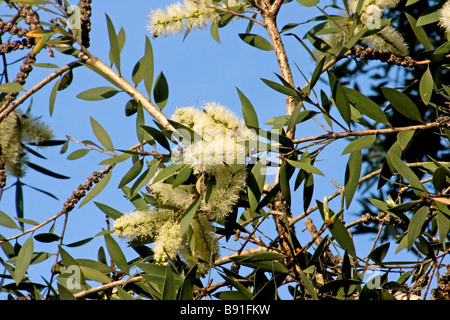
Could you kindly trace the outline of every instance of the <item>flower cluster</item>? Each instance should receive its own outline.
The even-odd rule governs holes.
[[[210,263],[218,257],[219,253],[213,223],[224,218],[231,213],[240,196],[240,192],[244,189],[247,176],[245,162],[249,154],[249,148],[245,146],[245,141],[257,138],[234,113],[225,107],[216,103],[206,103],[203,110],[192,107],[178,108],[173,115],[172,119],[197,133],[201,139],[192,141],[184,141],[179,160],[192,169],[192,173],[196,178],[196,182],[189,184],[182,184],[174,187],[170,178],[156,181],[150,180],[150,190],[157,203],[157,208],[151,210],[137,211],[122,216],[114,222],[114,232],[117,236],[140,242],[154,242],[154,258],[157,263],[165,264],[169,259],[174,259],[180,252],[186,259],[186,264],[191,265],[197,263],[198,273],[203,274],[209,270]],[[200,196],[200,201],[196,212],[190,224],[189,230],[183,236],[180,231],[180,222],[182,213]],[[212,185],[211,192],[205,192]],[[233,166],[236,164],[243,164],[243,166]]]
[[[165,10],[159,9],[152,11],[149,17],[150,23],[148,27],[154,36],[163,36],[169,34],[175,34],[193,29],[199,29],[211,23],[219,18],[219,13],[217,5],[217,1],[209,0],[185,0],[183,4],[179,3],[172,4],[166,7]],[[244,4],[234,0],[232,0],[227,2],[229,7],[235,7],[233,6],[243,7]]]
[[[448,1],[447,1],[439,11],[439,25],[440,25],[444,28],[446,32],[450,32],[450,0]]]
[[[0,122],[0,144],[2,153],[0,157],[5,163],[6,171],[7,173],[17,177],[23,177],[25,174],[25,167],[27,159],[26,154],[25,143],[32,143],[37,144],[41,142],[49,140],[53,137],[53,133],[49,127],[36,118],[30,116],[19,111],[14,111]]]
[[[404,56],[408,55],[408,48],[401,34],[391,25],[387,25],[377,32],[373,34],[368,35],[361,38],[361,42],[380,51],[387,52],[400,56]],[[382,10],[389,8],[393,8],[398,4],[399,0],[365,0],[360,11],[360,23],[355,29],[355,34],[359,32],[365,28],[370,29],[377,29],[381,27],[381,22]],[[330,59],[342,50],[351,37],[349,33],[352,22],[351,17],[345,14],[339,18],[335,18],[333,21],[339,31],[325,35],[322,39],[330,48],[327,52],[317,52],[316,56],[320,60],[325,56]],[[351,0],[349,3],[349,9],[353,12],[357,11],[358,0]]]

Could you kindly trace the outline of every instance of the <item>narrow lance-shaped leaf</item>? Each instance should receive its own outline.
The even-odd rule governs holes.
[[[419,88],[420,95],[424,103],[427,104],[429,103],[432,95],[433,89],[433,78],[429,66],[427,69],[420,79]]]
[[[411,15],[405,12],[405,14],[410,25],[416,37],[419,41],[425,48],[426,50],[431,51],[432,47],[430,41],[426,32],[421,26],[417,26],[417,20]]]
[[[376,135],[370,135],[359,138],[358,138],[349,143],[345,148],[342,153],[342,155],[350,153],[367,148],[368,147],[374,143],[376,139]]]
[[[317,64],[313,72],[311,79],[303,91],[307,93],[308,94],[310,93],[316,84],[320,77],[322,73],[323,68],[326,57],[323,57]]]
[[[17,286],[22,280],[25,276],[27,270],[31,262],[31,261],[33,254],[34,246],[34,242],[33,237],[29,237],[23,245],[20,250],[18,254],[16,262],[16,266],[14,274],[14,278],[16,282]]]
[[[257,114],[253,106],[248,98],[242,92],[242,91],[237,88],[236,88],[238,92],[239,98],[241,102],[243,116],[245,122],[247,126],[255,127],[259,127],[259,124]]]
[[[79,208],[83,206],[94,198],[105,188],[109,181],[111,177],[112,173],[112,171],[110,171],[94,186],[84,198],[82,202],[80,203]]]
[[[54,107],[56,99],[58,89],[60,82],[60,80],[58,80],[53,87],[50,95],[49,104],[49,112],[50,116],[52,116],[54,111]]]
[[[107,26],[109,38],[110,46],[110,60],[112,64],[115,64],[117,69],[120,75],[120,63],[121,65],[120,56],[120,49],[119,40],[117,35],[113,24],[110,18],[107,14],[105,14],[107,22]]]
[[[422,229],[422,227],[425,222],[429,212],[429,208],[425,206],[423,207],[422,207],[415,213],[410,222],[407,235],[408,239],[407,246],[408,250],[410,250],[414,244],[415,241],[420,234]]]
[[[414,120],[418,122],[423,122],[421,115],[419,110],[413,101],[405,94],[396,90],[391,88],[383,87],[381,89],[384,95],[389,101],[396,111],[397,110],[401,114],[410,119]]]
[[[420,181],[420,180],[417,176],[398,156],[393,153],[388,153],[387,156],[387,160],[388,160],[392,163],[393,167],[397,170],[402,177],[408,181],[413,189],[414,192],[419,196],[421,196],[426,190],[426,189]]]
[[[20,229],[11,217],[10,218],[7,214],[0,210],[0,225],[9,228],[16,229]]]
[[[345,184],[344,195],[346,203],[347,209],[350,205],[357,188],[360,177],[362,164],[362,154],[360,150],[358,150],[351,153],[347,164],[345,176]]]
[[[97,202],[94,201],[94,204],[104,213],[113,219],[117,219],[123,215],[122,213],[115,209],[107,205]]]
[[[155,102],[157,105],[161,110],[164,108],[168,101],[169,93],[169,87],[165,76],[163,72],[161,72],[157,77],[153,91],[153,95]]]
[[[198,207],[200,204],[200,197],[197,197],[186,210],[183,215],[181,219],[180,226],[180,231],[183,236],[187,231],[188,231],[190,223],[194,217]]]
[[[360,112],[375,121],[385,124],[389,125],[389,122],[385,114],[377,104],[372,100],[368,97],[356,90],[344,86],[344,90],[349,100],[354,107]]]
[[[349,253],[352,257],[356,258],[356,252],[355,248],[354,243],[347,230],[344,225],[340,219],[336,219],[333,224],[330,228],[330,230],[332,234],[340,246]]]
[[[273,50],[272,44],[264,38],[261,36],[255,34],[251,34],[247,33],[243,34],[242,33],[238,35],[243,41],[250,45],[254,47],[262,50],[269,51]]]
[[[329,81],[332,94],[335,104],[339,112],[346,123],[349,124],[351,120],[351,113],[349,101],[345,91],[344,91],[343,87],[337,78],[330,72],[328,72]]]
[[[120,91],[112,87],[106,86],[101,86],[103,87],[99,87],[86,90],[78,94],[76,97],[83,100],[92,101],[97,101],[107,99],[112,97],[118,93],[120,92]]]
[[[121,270],[127,274],[129,273],[129,269],[127,261],[120,247],[117,242],[113,239],[111,235],[105,233],[104,237],[106,246],[112,260],[120,269]]]
[[[142,170],[143,166],[143,161],[141,160],[139,160],[135,162],[134,163],[130,169],[128,170],[119,183],[118,188],[121,188],[137,177]]]
[[[90,120],[93,131],[95,135],[99,141],[107,150],[112,151],[114,150],[114,147],[112,141],[110,137],[106,131],[95,119],[91,117]]]

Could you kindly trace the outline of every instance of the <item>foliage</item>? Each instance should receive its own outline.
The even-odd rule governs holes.
[[[448,145],[450,137],[449,36],[449,3],[428,0],[388,1],[342,0],[330,5],[320,0],[249,0],[245,1],[189,0],[151,12],[149,27],[154,37],[184,32],[185,37],[196,29],[209,27],[213,38],[220,43],[220,34],[233,20],[246,25],[239,37],[256,50],[273,51],[279,66],[274,79],[260,79],[268,86],[263,95],[286,95],[286,111],[261,125],[259,111],[245,94],[245,88],[236,89],[242,108],[243,119],[218,103],[206,103],[201,108],[185,107],[168,116],[162,111],[169,102],[169,83],[163,72],[155,77],[152,41],[147,36],[142,46],[144,54],[135,64],[131,76],[122,73],[126,32],[107,16],[105,36],[109,42],[104,61],[90,53],[91,11],[90,0],[73,5],[66,1],[39,0],[1,1],[4,20],[0,20],[0,50],[4,63],[0,95],[1,193],[6,189],[6,178],[15,178],[16,216],[0,211],[0,230],[15,229],[19,233],[10,237],[0,236],[2,273],[0,288],[11,299],[125,299],[186,300],[210,297],[221,299],[279,299],[281,289],[295,300],[342,299],[368,300],[411,299],[450,299],[448,289],[450,213],[450,163]],[[54,81],[49,100],[49,114],[53,114],[58,93],[71,87],[74,68],[87,68],[109,82],[72,96],[85,101],[115,100],[116,95],[129,94],[124,116],[136,118],[136,144],[127,149],[119,148],[99,121],[90,116],[90,124],[97,141],[54,140],[49,128],[31,115],[31,105],[25,113],[17,109],[36,92]],[[68,177],[29,162],[28,156],[43,157],[34,147],[61,147],[61,155],[74,145],[78,147],[67,155],[67,160],[76,160],[96,152],[103,154],[102,170],[95,171],[66,198],[62,210],[43,222],[27,220],[22,201],[27,168],[60,180]],[[107,220],[102,232],[69,244],[63,242],[71,210],[92,201]],[[341,156],[348,162],[340,185],[333,181],[336,191],[322,199],[315,199],[316,179],[324,175],[323,164],[335,161],[322,155],[336,143],[345,143]],[[312,76],[295,80],[283,42],[286,38],[295,39],[316,64]],[[293,21],[278,29],[279,13],[293,6],[316,7],[318,15],[306,21]],[[115,203],[99,203],[95,197],[117,186],[135,209],[131,214],[118,211]],[[87,246],[97,237],[103,237],[105,245],[98,248],[98,260],[72,257],[71,249]],[[14,81],[9,81],[7,58],[19,50],[29,50]],[[30,280],[30,265],[44,262],[51,257],[56,261],[40,283]],[[61,67],[38,61],[43,52],[66,57],[70,62]],[[388,252],[404,250],[412,256],[410,261],[388,261]],[[309,137],[300,129],[315,120],[324,133]],[[27,76],[39,66],[43,80],[32,87],[26,85]],[[355,245],[359,236],[376,234],[365,252]],[[111,177],[118,167],[126,168],[118,186],[110,185]],[[295,28],[304,23],[315,24],[304,36],[295,33]],[[312,236],[307,243],[298,236],[303,222]],[[236,245],[237,251],[220,257],[218,247]],[[131,259],[124,254],[122,237],[137,254]],[[49,252],[35,252],[36,242],[54,245]],[[354,220],[349,205],[358,201],[362,212]],[[204,281],[213,272],[224,280],[213,283]],[[64,228],[59,235],[54,228],[55,221],[63,220]],[[261,230],[268,227],[275,229],[276,237],[266,236]],[[393,85],[388,76],[394,71],[402,74]],[[311,214],[318,213],[320,228],[315,228]],[[33,188],[47,196],[56,197],[40,186]],[[146,112],[154,118],[153,124],[145,121]],[[258,34],[254,25],[260,25],[265,32]],[[277,172],[272,182],[269,170]],[[294,85],[305,80],[304,87]],[[41,229],[50,224],[48,233]],[[55,68],[50,74],[42,71]]]

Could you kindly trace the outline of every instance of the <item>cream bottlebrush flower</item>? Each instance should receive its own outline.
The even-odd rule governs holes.
[[[161,226],[169,220],[173,220],[176,214],[173,210],[159,209],[137,210],[123,215],[114,221],[113,226],[113,232],[116,236],[132,240],[141,240],[156,237]]]
[[[5,162],[7,172],[17,177],[21,177],[25,175],[26,153],[23,144],[28,143],[34,143],[36,144],[53,138],[53,133],[51,129],[37,118],[32,117],[28,114],[24,114],[19,111],[14,111],[0,122],[0,144],[2,153],[1,157]]]
[[[215,8],[214,0],[185,0],[183,4],[179,3],[172,4],[166,7],[165,10],[159,9],[152,11],[149,18],[150,22],[148,27],[154,36],[163,36],[169,34],[176,34],[181,32],[184,30],[199,29],[212,22],[216,19],[218,19],[218,12]]]
[[[211,265],[219,255],[218,243],[214,231],[214,226],[208,221],[204,215],[199,214],[192,220],[191,225],[193,233],[193,240],[188,247],[185,247],[189,255],[200,260],[197,264],[198,268],[197,272],[200,274],[206,274],[209,270]],[[188,266],[192,266],[192,261],[188,260],[187,262]]]
[[[231,213],[233,207],[239,199],[240,193],[244,188],[247,175],[247,172],[245,168],[234,172],[231,167],[225,167],[215,173],[215,185],[213,192],[208,201],[203,197],[200,209],[213,219],[221,219]]]
[[[446,32],[450,32],[450,0],[448,1],[447,1],[439,11],[439,25],[443,27],[446,31]]]
[[[224,164],[244,164],[249,153],[249,148],[245,146],[244,142],[249,140],[254,141],[258,139],[257,135],[245,126],[245,124],[237,115],[227,108],[219,104],[211,102],[205,103],[203,111],[192,107],[182,108],[177,109],[172,118],[174,120],[192,128],[195,132],[201,136],[201,140],[192,142],[188,141],[185,142],[186,146],[183,151],[183,161],[188,164],[193,168],[195,173],[204,172],[210,173],[224,166]]]
[[[170,259],[175,259],[180,249],[183,245],[183,238],[180,231],[180,223],[175,220],[167,220],[158,230],[158,234],[155,241],[154,246],[154,258],[157,263],[164,264]]]
[[[379,50],[384,51],[390,52],[397,55],[404,56],[408,55],[409,51],[407,45],[404,40],[403,36],[392,26],[386,26],[380,31],[376,34],[366,37],[362,38],[362,41],[370,45]]]
[[[162,204],[186,209],[190,205],[194,199],[195,195],[195,191],[193,186],[183,185],[173,188],[172,184],[159,181],[155,183],[150,182],[150,186],[155,197],[158,203]]]
[[[397,6],[400,1],[401,0],[365,0],[362,6],[362,8],[363,12],[366,8],[372,5],[376,5],[377,6],[381,9],[393,8]],[[349,3],[349,8],[355,13],[359,0],[350,0]]]

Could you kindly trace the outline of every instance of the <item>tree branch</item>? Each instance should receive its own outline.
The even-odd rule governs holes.
[[[131,96],[136,102],[140,103],[149,114],[154,118],[166,129],[170,131],[176,131],[174,127],[170,124],[167,117],[161,112],[159,108],[152,103],[138,90],[120,75],[111,68],[104,63],[99,59],[93,56],[86,50],[86,52],[80,54],[79,57],[84,63],[91,67],[102,76],[106,76],[106,79],[108,79]]]
[[[12,103],[5,103],[0,109],[0,121],[4,119],[7,116],[21,104],[25,101],[31,96],[42,88],[47,84],[57,77],[61,75],[65,72],[74,68],[81,66],[80,61],[78,60],[61,67],[43,79],[38,83],[28,90],[21,96]]]
[[[415,130],[424,130],[446,126],[448,127],[450,124],[450,119],[447,119],[447,117],[443,117],[441,118],[437,118],[435,122],[418,125],[403,127],[392,128],[382,129],[362,130],[358,131],[351,131],[339,133],[332,133],[302,138],[292,140],[294,144],[318,140],[338,139],[345,138],[353,136],[362,136],[382,134],[386,134],[397,133],[402,131]]]

